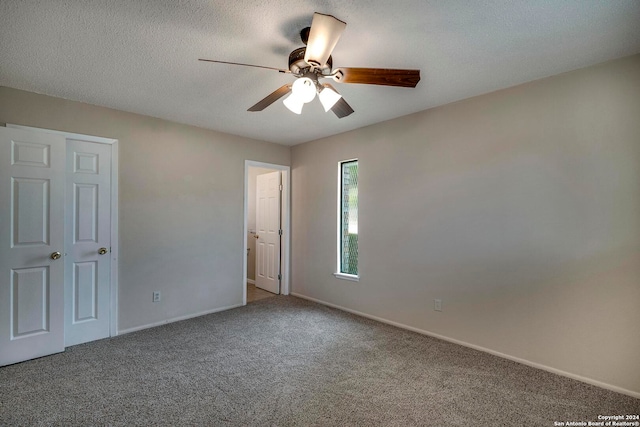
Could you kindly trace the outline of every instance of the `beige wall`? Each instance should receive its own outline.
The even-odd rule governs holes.
[[[498,352],[640,394],[640,214],[640,56],[635,56],[492,93],[292,148],[292,246],[293,292]],[[341,159],[359,158],[359,265],[361,280],[357,283],[336,279],[337,166]],[[433,311],[433,298],[443,299],[443,312]]]
[[[242,303],[243,287],[243,223],[244,159],[288,165],[291,157],[289,147],[244,138],[101,107],[0,87],[0,123],[11,123],[119,139],[119,221],[120,231],[119,294],[119,330],[128,329]],[[162,302],[152,303],[152,291],[162,291]]]
[[[292,148],[293,291],[297,293],[638,393],[640,384],[637,356],[640,352],[640,188],[640,55],[523,85]],[[120,330],[242,303],[243,181],[245,159],[290,165],[290,148],[119,111],[0,87],[0,121],[120,139],[120,315]],[[356,157],[360,159],[360,283],[335,279],[337,161]],[[432,311],[434,297],[443,299],[443,312]],[[151,303],[151,293],[159,289],[163,295],[162,303]]]

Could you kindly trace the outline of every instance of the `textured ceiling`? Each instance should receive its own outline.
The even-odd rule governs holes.
[[[171,120],[243,136],[290,145],[324,137],[506,87],[640,52],[640,0],[475,0],[329,1],[240,0],[236,1],[112,0],[1,0],[0,5],[0,85],[7,86]],[[280,86],[292,81],[294,77],[268,70],[198,62],[199,57],[285,68],[289,52],[301,45],[298,32],[310,23],[314,11],[334,15],[348,24],[333,53],[334,66],[355,67],[420,68],[422,79],[416,89],[349,84],[334,84],[356,112],[343,120],[323,111],[318,101],[306,105],[300,117],[290,112],[278,101],[262,112],[246,112],[247,108]]]

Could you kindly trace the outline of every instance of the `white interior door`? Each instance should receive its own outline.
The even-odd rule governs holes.
[[[0,366],[64,351],[64,232],[64,193],[65,137],[23,130],[0,128]]]
[[[65,345],[69,346],[104,338],[110,337],[110,283],[111,191],[111,145],[68,139],[66,150],[66,201],[65,238],[67,255],[65,261]]]
[[[256,235],[257,239],[256,252],[256,286],[276,294],[280,293],[281,222],[280,210],[281,206],[281,175],[280,171],[269,173],[257,176],[256,191]]]

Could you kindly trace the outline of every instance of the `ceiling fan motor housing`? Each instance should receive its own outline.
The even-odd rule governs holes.
[[[301,47],[291,52],[289,56],[289,69],[295,76],[300,76],[308,72],[311,67],[304,59],[306,50],[306,47]],[[316,66],[316,70],[325,75],[331,73],[332,65],[332,57],[330,56],[328,57],[326,65],[323,67]]]

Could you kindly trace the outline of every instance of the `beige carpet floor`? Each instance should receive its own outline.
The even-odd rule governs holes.
[[[244,307],[69,348],[64,353],[0,368],[0,425],[121,426],[179,425],[198,426],[553,426],[555,421],[597,421],[597,415],[632,414],[640,412],[639,400],[453,344],[389,326],[292,297],[278,296],[257,301]]]

